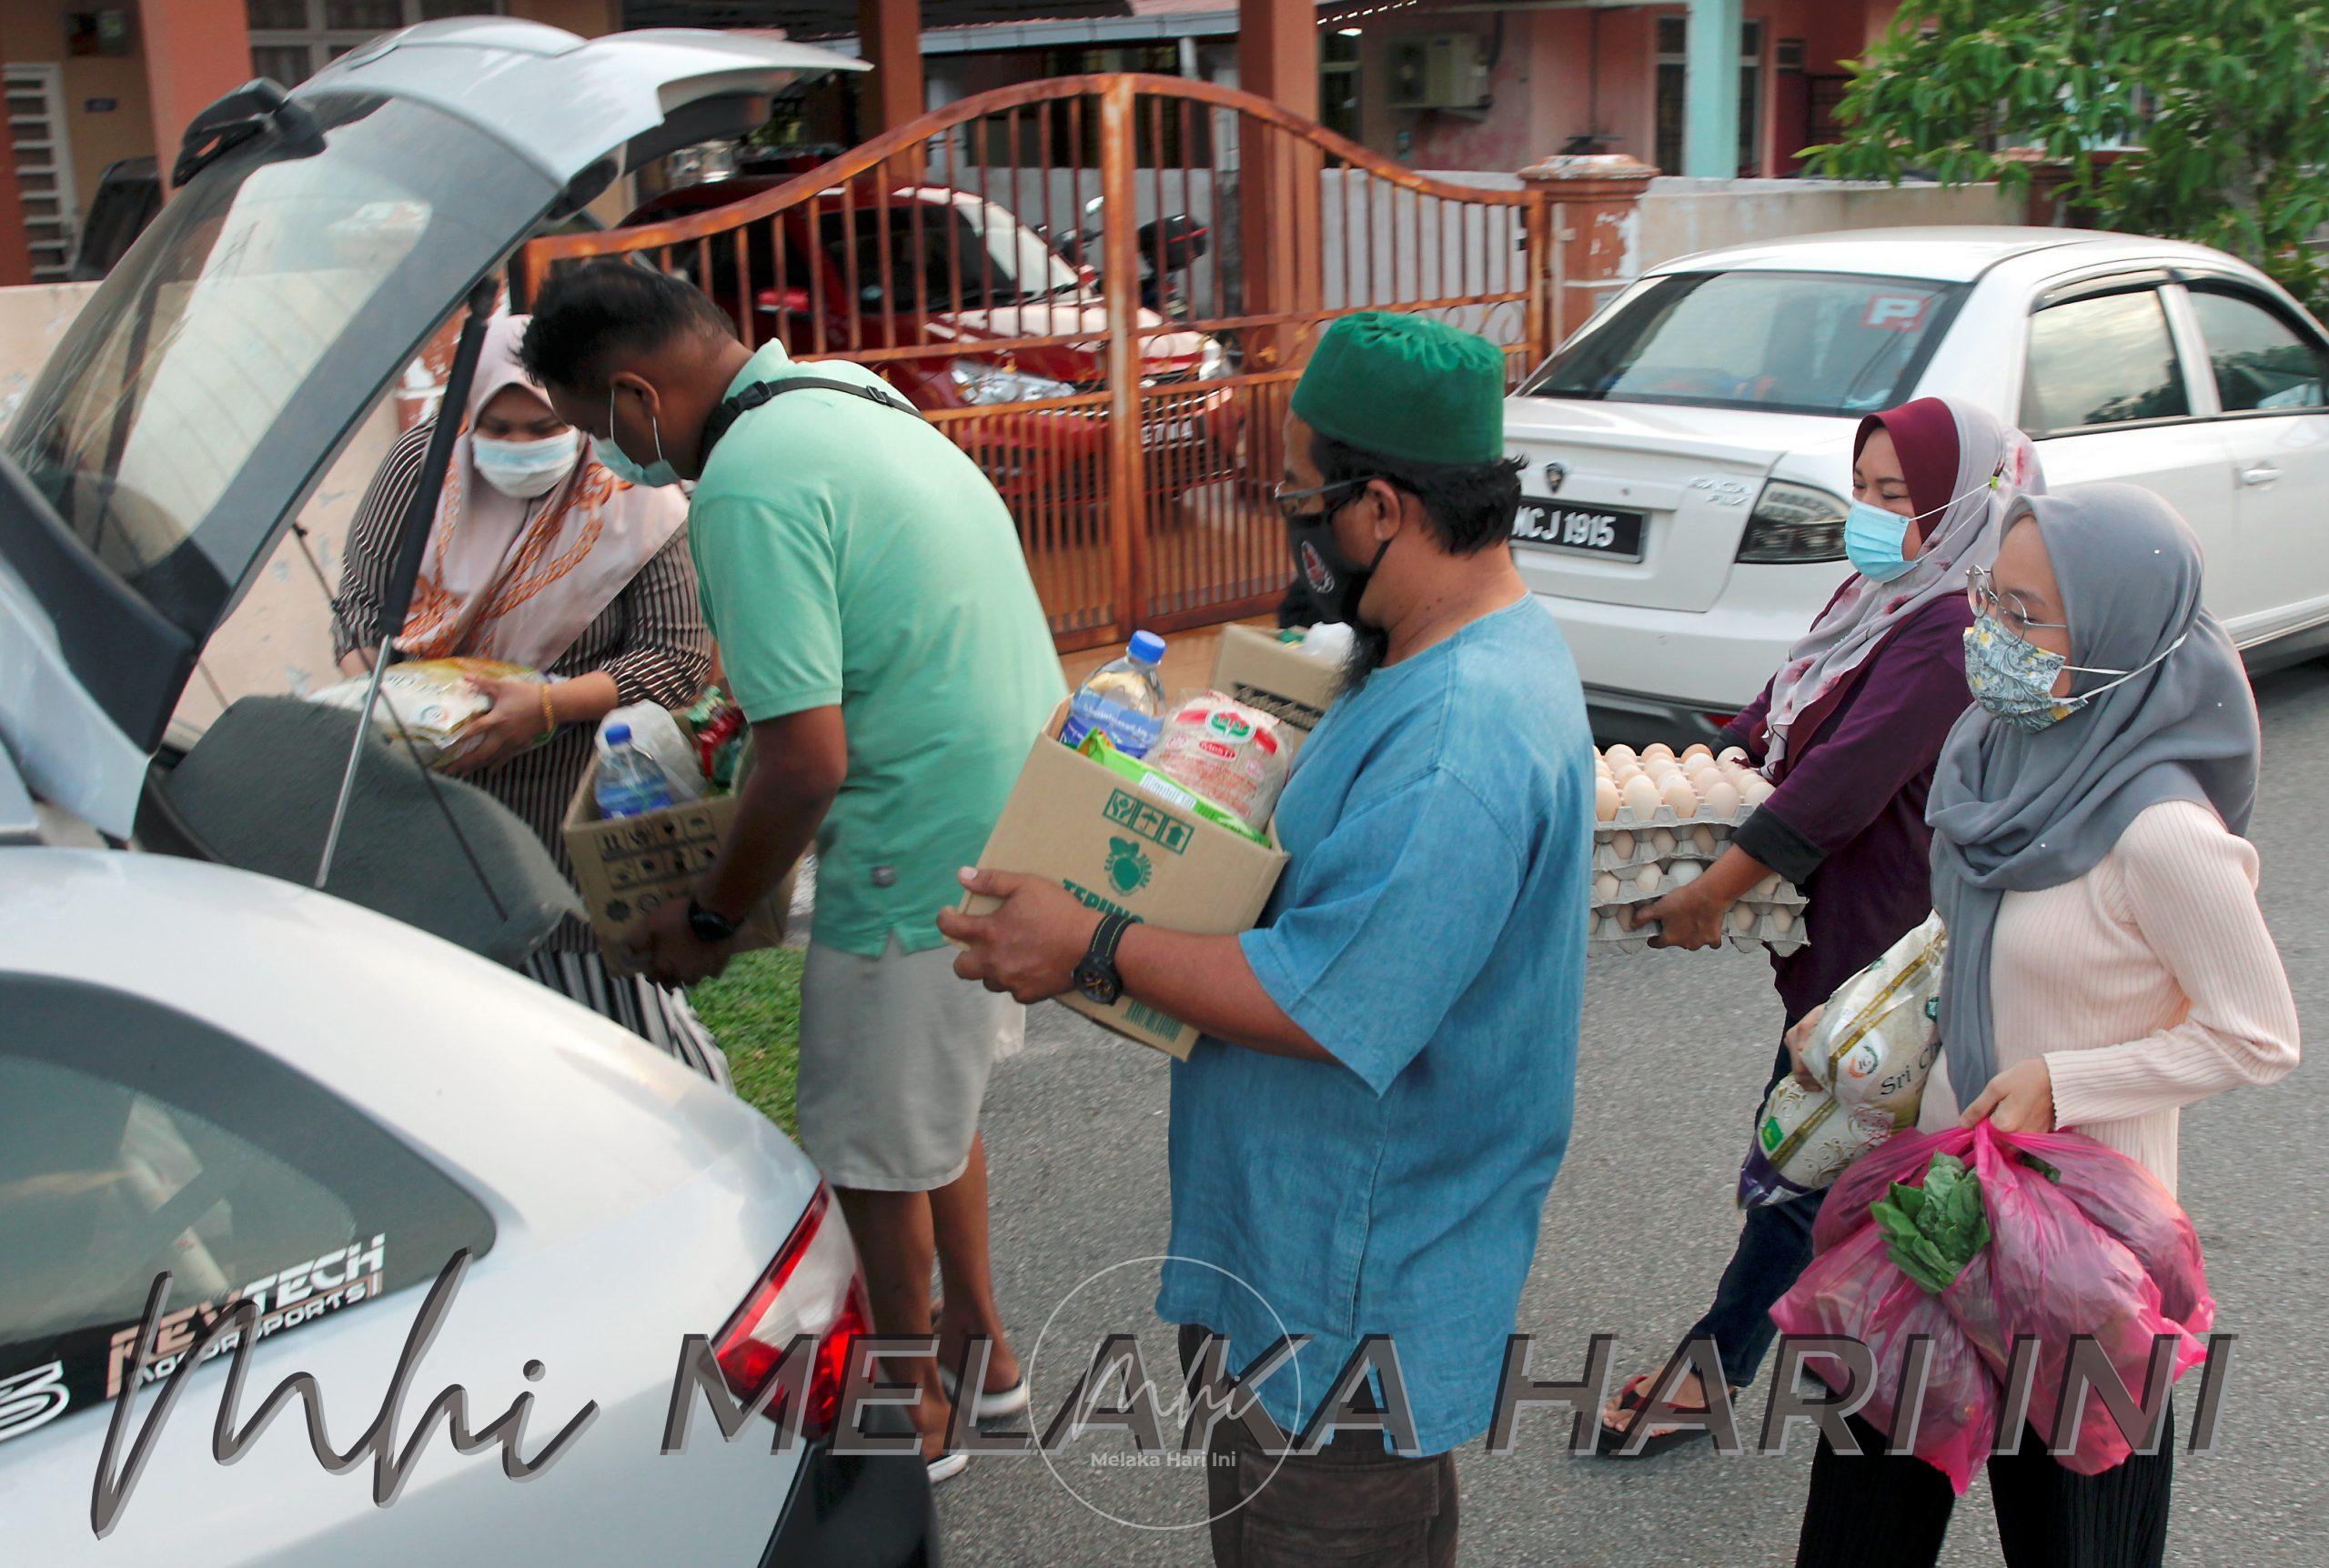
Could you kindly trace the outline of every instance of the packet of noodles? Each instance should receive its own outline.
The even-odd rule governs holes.
[[[1160,738],[1143,759],[1192,792],[1234,813],[1256,837],[1265,833],[1290,769],[1291,755],[1279,732],[1278,719],[1263,710],[1235,701],[1220,691],[1206,690],[1184,699],[1164,723]]]
[[[1076,749],[1079,753],[1131,781],[1139,793],[1257,842],[1268,844],[1267,833],[1255,830],[1228,809],[1195,793],[1145,761],[1129,757],[1115,748],[1104,730],[1094,727]]]

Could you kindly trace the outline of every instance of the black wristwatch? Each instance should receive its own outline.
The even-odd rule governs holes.
[[[699,941],[714,945],[725,942],[735,935],[742,922],[731,920],[707,908],[692,896],[689,901],[687,916],[691,930]]]
[[[1116,950],[1124,932],[1134,921],[1132,918],[1120,912],[1104,913],[1092,938],[1086,954],[1072,974],[1078,991],[1093,1002],[1103,1006],[1114,1004],[1122,994],[1121,978],[1115,965]]]

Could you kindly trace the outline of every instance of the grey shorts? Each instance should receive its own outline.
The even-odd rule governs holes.
[[[796,1101],[802,1146],[827,1180],[837,1188],[894,1191],[929,1191],[947,1184],[963,1173],[996,1054],[1013,1050],[1024,1033],[1024,1008],[954,974],[952,945],[904,954],[892,938],[878,959],[811,943],[803,970]]]

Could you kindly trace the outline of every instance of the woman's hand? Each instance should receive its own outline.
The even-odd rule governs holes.
[[[1961,1127],[1971,1128],[1986,1118],[1995,1131],[2007,1133],[2052,1131],[2055,1126],[2050,1068],[2042,1056],[2015,1064],[1998,1073],[1961,1117]]]
[[[460,732],[461,746],[458,758],[445,770],[460,776],[483,770],[545,739],[555,727],[554,719],[547,723],[546,683],[535,678],[471,678],[469,686],[490,699],[491,707],[469,723]]]
[[[1705,878],[1673,890],[1646,907],[1638,904],[1623,911],[1621,918],[1628,930],[1637,930],[1655,920],[1660,932],[1650,939],[1650,947],[1700,950],[1719,947],[1729,904],[1704,888]]]
[[[1786,1030],[1783,1040],[1792,1062],[1791,1076],[1806,1089],[1817,1091],[1825,1087],[1814,1074],[1804,1053],[1824,1011],[1824,1003],[1812,1010]]]

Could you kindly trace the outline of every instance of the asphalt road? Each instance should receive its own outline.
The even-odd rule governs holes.
[[[1661,1358],[1703,1306],[1736,1235],[1730,1192],[1780,1017],[1760,960],[1725,952],[1597,956],[1588,975],[1575,1139],[1548,1205],[1519,1327],[1538,1336],[1538,1375],[1577,1375],[1589,1333],[1617,1333],[1626,1372]],[[2181,1197],[2203,1235],[2223,1331],[2242,1336],[2216,1452],[2178,1455],[2169,1562],[2252,1568],[2329,1563],[2329,1362],[2318,1282],[2329,1276],[2327,1075],[2305,1067],[2274,1090],[2236,1092],[2184,1112]],[[1103,1332],[1134,1332],[1161,1384],[1171,1377],[1171,1337],[1153,1315],[1154,1262],[1167,1238],[1165,1062],[1048,1005],[1032,1015],[1028,1050],[999,1067],[987,1102],[996,1287],[1019,1347],[1033,1357],[1038,1428],[1056,1412]],[[1720,1457],[1702,1445],[1636,1464],[1568,1457],[1554,1416],[1525,1417],[1517,1452],[1458,1454],[1466,1564],[1779,1564],[1791,1562],[1810,1448],[1800,1433],[1783,1458]],[[949,1564],[1207,1563],[1197,1473],[1112,1467],[1092,1456],[1130,1452],[1128,1441],[1089,1438],[1055,1472],[1037,1458],[984,1457],[939,1492]],[[2267,768],[2253,832],[2264,863],[2263,903],[2307,1020],[2328,1015],[2319,954],[2329,937],[2329,897],[2315,864],[2329,778],[2329,669],[2309,667],[2262,680]],[[1961,1503],[1943,1563],[1999,1561],[1983,1481]],[[1744,1419],[1760,1421],[1761,1388],[1743,1401]]]

